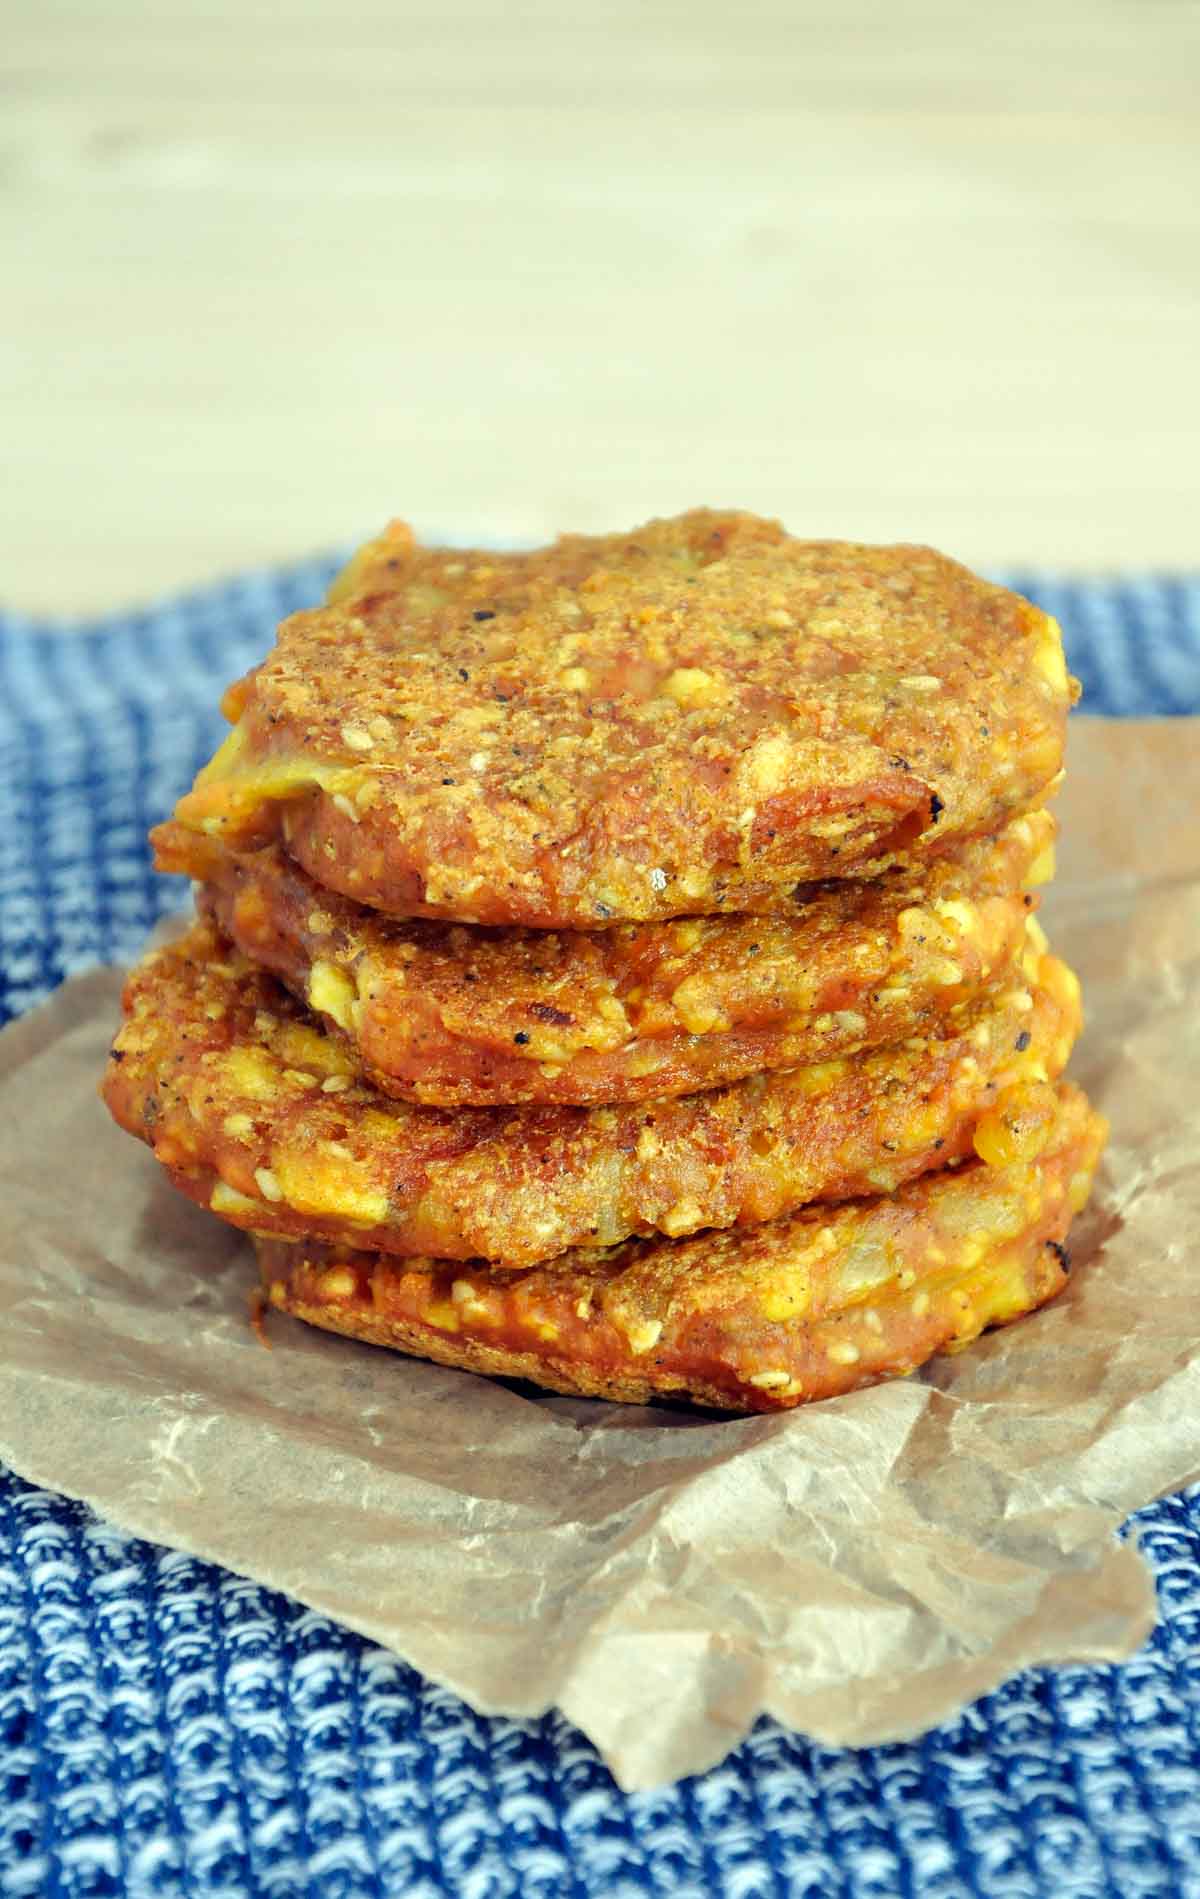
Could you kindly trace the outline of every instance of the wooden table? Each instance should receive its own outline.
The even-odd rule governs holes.
[[[39,611],[95,610],[364,533],[398,512],[432,535],[536,538],[560,526],[615,527],[704,499],[778,513],[799,533],[930,540],[981,564],[1020,559],[1080,568],[1198,562],[1196,459],[1200,453],[1200,8],[1190,0],[1022,0],[1001,9],[961,0],[738,0],[345,0],[32,0],[5,13],[0,224],[6,278],[0,305],[0,599]]]

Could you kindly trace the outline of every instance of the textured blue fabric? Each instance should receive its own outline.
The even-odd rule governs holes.
[[[0,1472],[0,1895],[5,1899],[112,1894],[344,1899],[673,1895],[671,1899],[885,1899],[1200,1896],[1200,1490],[1154,1505],[1133,1521],[1157,1580],[1163,1619],[1143,1653],[1121,1667],[1028,1671],[917,1743],[854,1751],[824,1750],[764,1720],[721,1768],[662,1792],[622,1796],[588,1743],[556,1716],[528,1723],[479,1717],[395,1658],[272,1592],[193,1559],[128,1538],[80,1507]],[[325,560],[228,583],[149,609],[75,626],[0,614],[0,1012],[14,1015],[89,962],[126,957],[183,892],[149,871],[144,839],[218,738],[217,691],[264,650],[276,619],[315,598],[334,563]],[[1135,577],[1096,583],[1023,573],[1005,576],[1060,617],[1088,710],[1116,715],[1200,712],[1200,579]]]

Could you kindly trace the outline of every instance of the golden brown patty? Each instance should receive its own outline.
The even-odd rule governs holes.
[[[763,1071],[855,1053],[918,1032],[935,1033],[952,1010],[1002,976],[1020,951],[1030,907],[1022,888],[1049,875],[1055,822],[1046,811],[1014,820],[999,838],[964,845],[955,857],[872,884],[846,882],[810,887],[794,918],[712,918],[618,927],[596,933],[502,931],[389,919],[321,889],[276,846],[239,856],[172,823],[159,832],[159,866],[207,880],[199,905],[247,956],[270,970],[353,1044],[369,1078],[385,1093],[437,1106],[624,1102],[689,1093]]]
[[[609,1251],[580,1251],[550,1268],[513,1273],[268,1240],[257,1244],[271,1303],[316,1325],[447,1364],[530,1380],[555,1390],[635,1402],[672,1393],[731,1410],[760,1411],[790,1407],[909,1372],[936,1351],[962,1349],[986,1327],[1011,1321],[1051,1298],[1064,1284],[1068,1261],[1062,1241],[1086,1197],[1106,1128],[1078,1090],[1062,1083],[1038,1154],[1000,1169],[975,1161],[949,1172],[926,1175],[890,1196],[802,1212],[766,1225],[678,1242],[635,1241]]]
[[[380,1251],[534,1265],[578,1244],[615,1244],[632,1233],[685,1233],[771,1219],[807,1202],[890,1190],[926,1169],[965,1157],[975,1146],[995,1159],[995,1109],[1016,1148],[1038,1138],[1053,1105],[1048,1085],[1066,1063],[1079,1026],[1078,986],[1069,969],[1036,947],[1041,934],[1031,922],[1029,946],[1010,986],[963,1009],[940,1040],[914,1037],[901,1046],[749,1080],[704,1094],[625,1107],[436,1110],[390,1100],[360,1081],[346,1043],[319,1031],[283,987],[231,949],[205,924],[141,964],[126,984],[126,1024],[117,1038],[103,1092],[115,1119],[148,1142],[179,1187],[235,1224],[271,1235],[350,1241]]]
[[[1035,607],[928,549],[792,540],[778,524],[742,514],[699,511],[619,536],[566,538],[534,553],[492,554],[417,548],[403,528],[363,554],[334,604],[284,621],[274,651],[226,700],[238,726],[176,812],[180,821],[242,850],[282,835],[292,853],[321,884],[392,914],[552,929],[787,906],[797,880],[872,874],[897,858],[923,859],[970,835],[989,833],[1047,796],[1059,774],[1070,693],[1057,626]]]

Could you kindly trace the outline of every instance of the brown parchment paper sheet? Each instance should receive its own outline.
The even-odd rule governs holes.
[[[1052,937],[1083,975],[1090,1024],[1072,1069],[1112,1118],[1114,1134],[1093,1210],[1077,1230],[1072,1284],[1054,1307],[915,1378],[779,1417],[730,1420],[537,1396],[320,1334],[273,1314],[265,1351],[246,1320],[255,1270],[247,1243],[172,1192],[145,1151],[111,1127],[94,1091],[119,1003],[116,973],[87,974],[0,1038],[0,1457],[25,1477],[86,1500],[118,1523],[278,1587],[390,1647],[484,1711],[530,1714],[555,1704],[591,1736],[625,1787],[651,1786],[717,1762],[763,1710],[833,1745],[912,1736],[1029,1662],[1122,1658],[1140,1645],[1153,1621],[1153,1588],[1139,1554],[1112,1534],[1128,1511],[1200,1474],[1200,722],[1079,722],[1073,730],[1059,879],[1045,906]]]

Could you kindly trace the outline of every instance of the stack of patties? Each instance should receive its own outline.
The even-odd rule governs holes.
[[[155,839],[158,867],[198,879],[200,922],[133,971],[104,1092],[113,1116],[152,1148],[178,1188],[254,1236],[270,1303],[316,1325],[443,1362],[624,1401],[672,1393],[736,1411],[788,1407],[910,1369],[1044,1303],[1065,1283],[1067,1226],[1086,1198],[1105,1127],[1062,1073],[1080,1026],[1078,985],[1033,921],[1034,888],[1048,877],[1071,686],[1056,625],[1030,604],[927,549],[799,541],[754,516],[699,511],[619,537],[573,537],[516,555],[419,548],[398,524],[356,556],[323,607],[286,620],[266,661],[226,695],[233,732]]]

